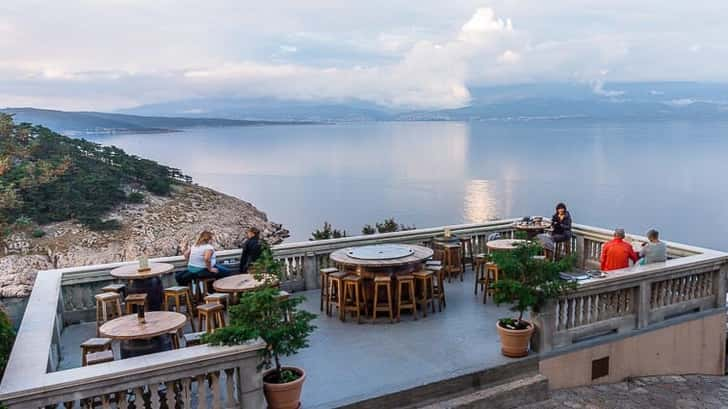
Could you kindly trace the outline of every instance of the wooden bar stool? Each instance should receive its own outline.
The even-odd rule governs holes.
[[[486,283],[486,265],[489,259],[488,254],[482,253],[475,256],[474,261],[473,267],[475,278],[474,290],[474,294],[477,295],[479,285],[481,291],[485,291],[484,290]]]
[[[86,362],[86,366],[88,366],[102,363],[114,361],[114,356],[113,351],[109,350],[104,351],[88,353],[85,357]]]
[[[184,306],[186,311],[185,312],[189,318],[193,332],[196,331],[194,321],[194,309],[192,304],[191,295],[189,288],[185,286],[174,286],[164,289],[164,298],[163,305],[166,311],[171,311],[170,301],[173,301],[174,311],[182,314],[182,306]]]
[[[99,329],[101,325],[110,320],[122,316],[121,301],[120,294],[113,292],[107,292],[95,295],[96,303],[96,334],[98,338],[100,336]]]
[[[82,366],[87,366],[87,354],[92,353],[112,350],[112,339],[108,338],[90,338],[82,343],[80,346],[81,348],[81,352]]]
[[[183,338],[185,341],[185,346],[188,347],[198,345],[202,344],[201,343],[201,337],[206,333],[204,332],[196,332],[194,333],[189,333],[183,334]]]
[[[197,307],[198,319],[198,327],[201,331],[204,328],[207,333],[212,333],[215,329],[225,327],[225,323],[224,312],[225,308],[222,304],[212,303],[204,304]],[[203,321],[205,325],[203,327]]]
[[[125,299],[126,310],[126,314],[131,314],[137,312],[133,307],[140,308],[144,308],[145,313],[147,310],[147,302],[146,304],[147,297],[147,293],[138,293],[134,294],[129,294]]]
[[[229,295],[225,293],[211,293],[204,297],[204,301],[206,304],[209,303],[216,303],[224,305],[227,305],[229,301]]]
[[[460,280],[463,281],[463,265],[461,262],[461,248],[460,244],[444,244],[444,253],[443,266],[448,278],[448,282],[450,282],[453,276],[460,276]]]
[[[433,299],[438,301],[438,311],[441,312],[444,307],[446,307],[445,289],[444,280],[444,274],[443,270],[441,266],[428,266],[427,270],[432,272],[434,276],[433,280],[434,284],[432,295]]]
[[[474,267],[473,241],[471,236],[463,235],[459,237],[461,248],[461,257],[462,271],[464,274],[466,263],[471,264],[471,268]]]
[[[364,308],[366,314],[368,314],[368,309],[366,297],[361,284],[362,280],[360,276],[350,275],[343,278],[344,291],[343,294],[344,305],[342,321],[345,321],[346,315],[347,312],[356,313],[357,323],[361,323],[361,309]]]
[[[211,293],[212,283],[217,279],[213,278],[196,278],[190,281],[189,287],[193,299],[196,303],[203,302],[205,296],[209,295]]]
[[[485,290],[483,293],[483,304],[487,303],[487,298],[489,295],[492,297],[495,290],[493,286],[499,279],[499,270],[498,265],[492,262],[487,262],[486,265],[484,287],[485,285]]]
[[[125,284],[117,283],[113,283],[105,286],[101,288],[102,293],[103,292],[113,292],[118,293],[123,297],[125,297],[126,293],[126,288]]]
[[[388,312],[390,323],[392,323],[394,314],[392,302],[392,292],[391,283],[392,281],[390,276],[376,276],[374,279],[373,313],[373,322],[376,321],[378,311]],[[386,303],[380,303],[379,295],[380,289],[384,289],[384,293],[386,294]]]
[[[408,309],[412,311],[414,320],[417,320],[417,316],[415,292],[415,283],[413,275],[401,275],[396,277],[397,283],[397,291],[396,291],[398,299],[397,306],[397,321],[399,322],[401,318],[401,313],[403,309]],[[405,285],[407,288],[407,292],[404,289]],[[403,297],[407,294],[408,298]]]
[[[435,311],[433,296],[434,289],[433,276],[433,272],[426,270],[411,273],[415,280],[416,296],[416,303],[419,304],[424,317],[427,317],[427,312],[428,304],[432,309],[433,314]]]
[[[327,303],[327,315],[331,316],[334,305],[338,310],[340,319],[342,319],[344,308],[344,297],[342,296],[344,292],[343,284],[343,280],[348,274],[345,272],[330,273],[328,277],[329,283],[329,288],[327,292],[329,299]]]
[[[175,330],[168,333],[169,338],[170,338],[172,349],[179,349],[180,347],[179,334],[179,330]],[[191,323],[194,320],[190,319]],[[193,327],[194,329],[194,324]]]
[[[328,315],[329,305],[328,306],[329,301],[329,280],[328,278],[330,274],[338,272],[338,268],[321,268],[320,271],[320,286],[321,290],[320,303],[320,311],[324,312],[324,306],[326,306],[326,310]]]

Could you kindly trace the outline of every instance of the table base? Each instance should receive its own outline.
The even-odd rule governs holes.
[[[123,359],[146,355],[154,353],[172,350],[171,342],[169,336],[163,335],[164,336],[155,337],[151,339],[127,340],[121,341],[120,346],[121,358]]]
[[[153,278],[132,280],[127,291],[128,294],[147,293],[147,307],[149,311],[162,311],[163,287],[161,280],[157,277],[151,277]]]

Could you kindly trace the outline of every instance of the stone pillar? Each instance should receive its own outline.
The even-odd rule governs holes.
[[[239,393],[239,407],[242,409],[258,409],[267,407],[265,400],[263,389],[262,372],[257,369],[258,361],[258,357],[254,357],[241,361],[238,368],[237,385]]]
[[[642,281],[637,289],[636,308],[637,321],[636,325],[637,329],[647,327],[649,324],[649,317],[651,306],[651,282],[647,281]]]
[[[538,313],[532,313],[532,320],[536,328],[531,340],[531,349],[536,352],[541,353],[550,352],[553,348],[553,339],[556,322],[555,320],[556,306],[555,300],[548,300]]]
[[[306,252],[304,259],[304,269],[303,273],[305,290],[310,290],[319,288],[320,284],[318,260],[314,252]]]
[[[585,241],[583,236],[575,236],[575,243],[576,265],[577,267],[583,269],[585,268],[585,259],[586,261],[585,252]]]

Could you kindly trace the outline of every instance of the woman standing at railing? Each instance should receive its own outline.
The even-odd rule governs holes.
[[[231,275],[230,270],[224,266],[220,265],[216,263],[216,253],[215,249],[211,243],[213,238],[213,233],[209,231],[203,231],[194,245],[185,251],[184,256],[188,263],[186,271],[177,272],[175,279],[179,285],[186,286],[194,279],[205,278],[222,278]]]

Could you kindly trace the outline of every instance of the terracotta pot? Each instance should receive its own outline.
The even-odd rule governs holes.
[[[524,320],[529,326],[529,328],[521,330],[513,330],[501,327],[501,326],[497,320],[496,325],[500,337],[502,354],[508,357],[523,357],[528,355],[528,351],[530,339],[534,331],[534,324]]]
[[[264,381],[264,392],[268,405],[268,409],[296,409],[300,407],[300,400],[303,384],[305,380],[305,370],[293,367],[284,367],[283,370],[290,370],[299,374],[299,378],[292,382],[280,384],[276,383],[269,383]],[[274,371],[273,370],[263,373],[264,380],[267,375]]]

